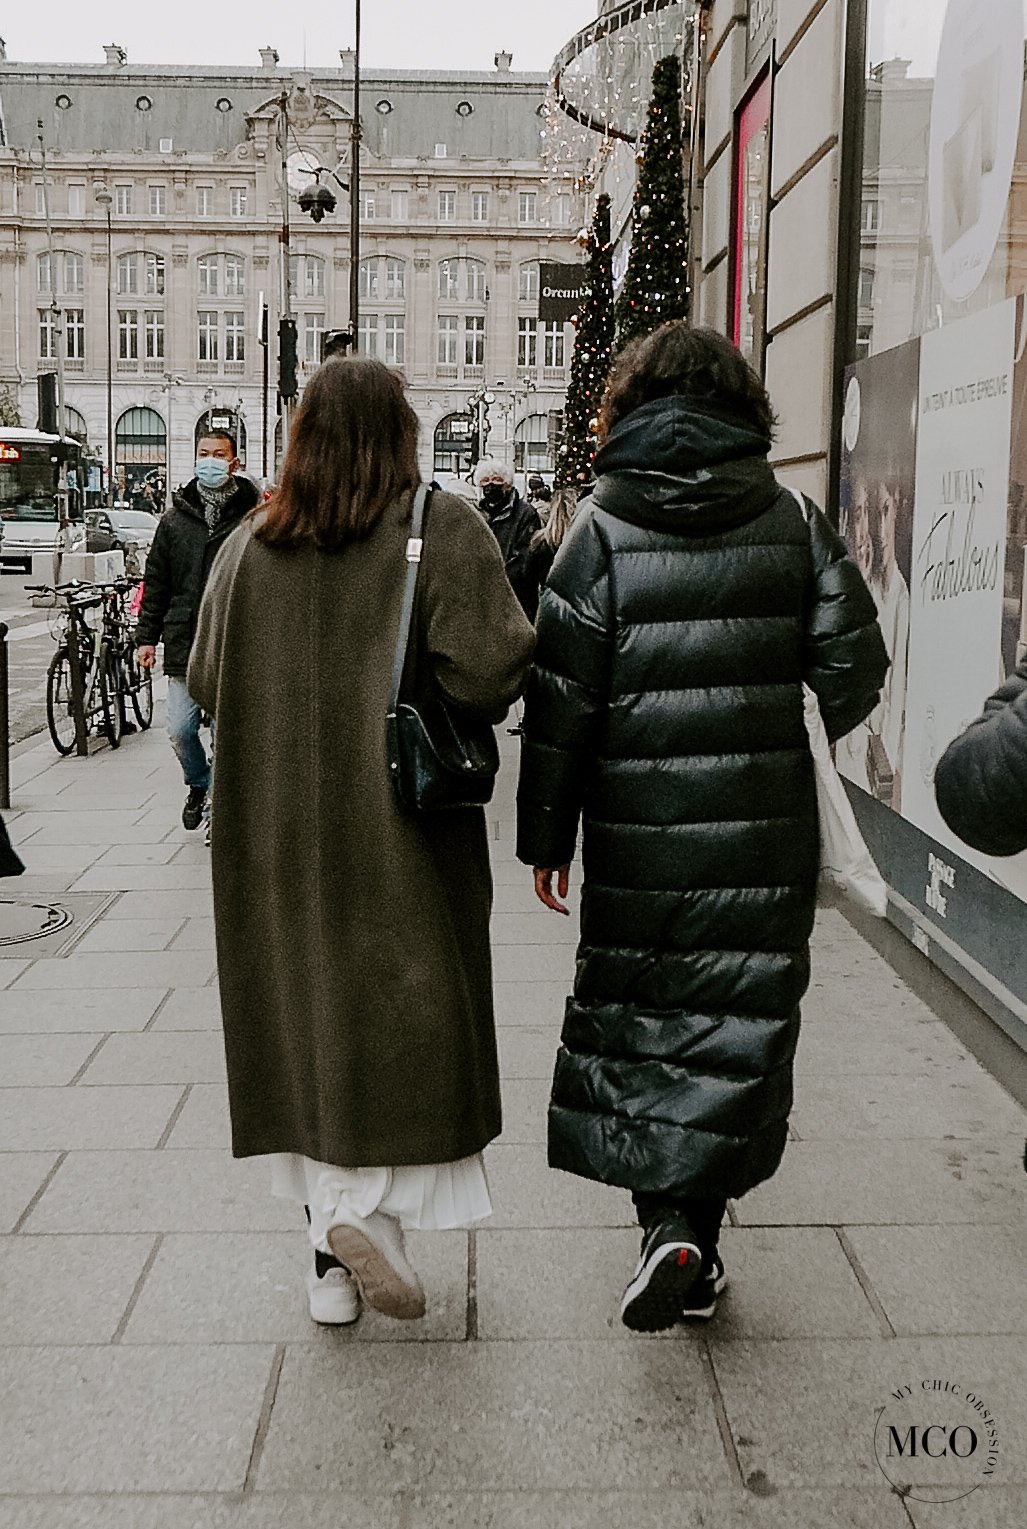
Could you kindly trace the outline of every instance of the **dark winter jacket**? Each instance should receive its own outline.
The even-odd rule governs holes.
[[[835,739],[866,717],[876,701],[888,664],[872,598],[841,541],[818,510],[807,525],[793,495],[779,487],[766,461],[767,440],[675,396],[644,405],[617,425],[596,460],[599,482],[564,540],[540,602],[536,664],[528,689],[518,801],[518,857],[550,869],[572,861],[579,818],[583,818],[581,934],[573,995],[568,1001],[549,1114],[550,1164],[632,1190],[715,1197],[739,1195],[776,1171],[785,1145],[801,999],[807,985],[819,855],[814,773],[803,715],[802,680],[817,692],[828,733]]]
[[[496,512],[481,511],[498,541],[510,583],[528,619],[534,621],[538,600],[538,581],[532,577],[530,566],[530,546],[533,535],[540,529],[541,523],[537,511],[513,489],[504,506]]]
[[[24,865],[12,846],[4,821],[0,816],[0,877],[12,877],[20,875],[24,872]]]
[[[248,478],[236,476],[234,493],[229,497],[214,535],[209,533],[195,478],[174,495],[172,507],[160,518],[146,562],[143,599],[136,632],[136,645],[154,645],[164,637],[163,669],[167,675],[185,677],[201,598],[214,557],[222,544],[259,499],[258,490]]]
[[[1008,856],[1027,850],[1027,659],[1023,660],[1013,676],[986,701],[983,715],[946,749],[934,772],[937,805],[948,826],[966,843],[989,856]]]

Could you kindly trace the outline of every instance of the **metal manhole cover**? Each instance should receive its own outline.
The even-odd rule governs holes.
[[[72,922],[73,916],[70,911],[56,904],[50,903],[20,902],[0,898],[0,948],[46,937],[64,928]]]

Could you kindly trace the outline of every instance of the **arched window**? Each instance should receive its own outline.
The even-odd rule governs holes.
[[[216,254],[208,254],[199,257],[197,261],[198,285],[199,295],[204,297],[217,296],[219,288],[218,276],[219,272],[220,257]]]
[[[515,432],[515,470],[523,472],[552,472],[554,464],[549,449],[549,425],[548,414],[529,414],[517,424]]]
[[[323,299],[325,295],[325,262],[322,257],[309,254],[297,254],[290,257],[290,278],[293,296],[298,299]]]
[[[224,291],[226,297],[240,297],[245,295],[245,261],[241,255],[231,254],[226,254],[224,258]]]
[[[379,268],[380,262],[377,256],[360,261],[358,275],[358,292],[361,299],[376,299],[379,295]]]
[[[539,296],[539,264],[537,260],[522,263],[519,268],[518,295],[520,301],[537,301]]]
[[[360,262],[358,274],[359,296],[366,300],[398,301],[405,299],[405,263],[401,258],[392,256],[370,256]]]
[[[474,425],[471,415],[462,413],[451,413],[440,420],[434,431],[433,472],[463,473],[471,466],[471,448]]]
[[[447,257],[438,263],[438,297],[445,301],[485,302],[487,298],[486,267],[484,262],[476,259],[455,257]]]
[[[65,433],[73,437],[83,444],[87,441],[87,427],[85,419],[79,410],[65,403],[64,409]]]
[[[59,291],[66,295],[80,295],[84,293],[85,261],[81,254],[71,251],[54,251],[54,265],[58,273]],[[42,294],[51,294],[54,290],[51,277],[51,263],[49,253],[45,252],[37,257],[37,289]]]
[[[148,472],[167,464],[167,433],[164,419],[153,409],[139,406],[127,409],[117,421],[115,433],[115,463],[122,494],[127,499],[140,488]]]

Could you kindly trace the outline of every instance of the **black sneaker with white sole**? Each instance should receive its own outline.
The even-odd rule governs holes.
[[[652,1224],[645,1233],[638,1265],[622,1299],[620,1313],[623,1324],[634,1331],[650,1332],[668,1329],[680,1320],[687,1297],[700,1275],[702,1257],[692,1229],[683,1217],[669,1217]]]
[[[699,1277],[687,1294],[681,1312],[681,1320],[710,1320],[715,1313],[718,1297],[726,1286],[727,1282],[725,1268],[718,1254],[701,1272]]]
[[[185,830],[192,831],[199,827],[203,817],[203,812],[207,797],[207,793],[205,789],[190,787],[182,812],[182,823]]]

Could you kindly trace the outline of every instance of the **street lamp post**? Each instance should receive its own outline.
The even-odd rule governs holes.
[[[358,348],[359,302],[360,192],[360,144],[361,140],[360,99],[361,0],[355,0],[355,31],[354,50],[353,113],[351,125],[350,206],[350,249],[349,326],[354,354]]]
[[[107,365],[106,388],[107,428],[107,473],[106,496],[108,508],[114,504],[114,443],[113,420],[113,318],[112,295],[112,194],[105,184],[99,183],[94,188],[94,200],[106,211],[107,286]]]

